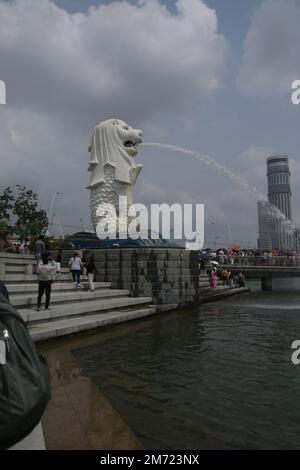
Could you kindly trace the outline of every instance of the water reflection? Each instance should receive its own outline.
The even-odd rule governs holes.
[[[105,341],[89,347],[78,349],[74,352],[84,371],[104,393],[142,443],[145,448],[162,448],[202,449],[215,447],[246,448],[300,448],[299,426],[300,418],[300,367],[292,366],[290,346],[293,340],[300,338],[300,296],[297,292],[267,293],[258,292],[245,297],[238,297],[225,302],[203,306],[197,314],[184,314],[179,318],[164,321],[129,335]],[[283,305],[295,306],[295,309],[287,311]]]
[[[66,367],[66,365],[59,360],[55,360],[48,363],[49,375],[52,383],[56,383],[55,384],[73,380],[82,375],[82,370],[81,368],[76,366]]]

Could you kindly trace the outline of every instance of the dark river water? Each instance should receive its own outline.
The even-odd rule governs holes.
[[[91,347],[78,349],[74,352],[85,372],[108,398],[146,449],[200,449],[223,448],[246,449],[300,449],[300,367],[291,363],[291,344],[296,339],[300,339],[300,284],[288,281],[277,281],[274,292],[256,292],[254,283],[251,295],[238,296],[227,300],[202,306],[198,312],[169,315],[160,321],[134,333],[101,342]]]

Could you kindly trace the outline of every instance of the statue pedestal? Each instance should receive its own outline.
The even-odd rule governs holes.
[[[96,250],[93,252],[98,274],[97,281],[112,282],[112,288],[129,289],[131,296],[140,297],[152,297],[154,304],[159,305],[174,304],[174,307],[196,307],[199,303],[199,265],[197,252],[182,249],[140,248],[128,248],[120,249],[110,249]]]

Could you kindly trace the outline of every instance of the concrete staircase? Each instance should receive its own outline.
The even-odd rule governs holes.
[[[244,293],[249,292],[250,289],[246,287],[244,288],[230,288],[230,286],[224,286],[219,282],[216,288],[211,288],[209,282],[209,274],[200,274],[199,279],[200,302],[205,303],[209,302],[223,299],[230,296]]]
[[[62,268],[62,272],[56,276],[52,289],[50,310],[36,311],[38,283],[37,277],[33,272],[33,267],[35,263],[34,257],[28,256],[13,255],[0,253],[0,277],[6,284],[10,296],[10,300],[27,324],[32,337],[35,341],[39,341],[95,328],[107,325],[144,317],[156,313],[155,308],[151,305],[152,297],[129,298],[129,290],[112,289],[109,282],[96,282],[96,289],[93,293],[88,291],[88,283],[86,278],[82,278],[82,288],[75,287],[68,268]]]

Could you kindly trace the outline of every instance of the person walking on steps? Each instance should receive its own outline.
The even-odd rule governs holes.
[[[95,256],[91,255],[88,260],[88,262],[86,266],[87,274],[88,277],[90,290],[91,292],[95,290],[95,279],[96,269],[94,261],[94,257]]]
[[[45,292],[46,297],[45,308],[47,310],[49,309],[51,293],[52,281],[53,283],[52,275],[56,270],[56,264],[50,256],[46,255],[42,255],[42,262],[38,265],[39,283],[37,306],[37,311],[40,311],[42,298]]]
[[[69,262],[69,266],[71,271],[74,283],[76,286],[77,287],[81,287],[80,280],[80,275],[83,268],[83,264],[77,252],[75,252],[73,256],[70,260]]]

